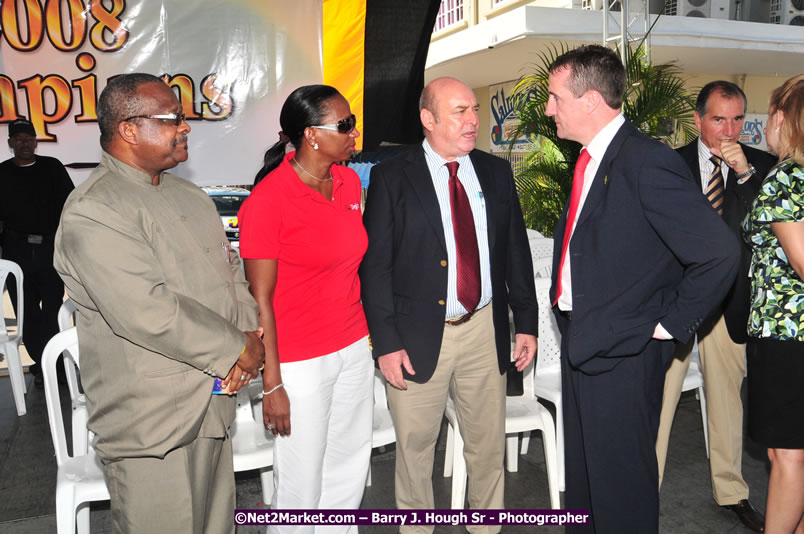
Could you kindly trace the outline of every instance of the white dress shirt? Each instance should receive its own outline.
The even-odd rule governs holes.
[[[423,145],[426,161],[437,197],[439,205],[447,251],[448,280],[445,319],[457,317],[469,313],[457,299],[457,272],[456,249],[450,202],[449,172],[446,166],[447,160],[436,153],[425,138]],[[473,216],[478,246],[481,282],[481,296],[478,309],[486,305],[491,301],[492,291],[490,272],[490,259],[485,201],[471,158],[467,155],[457,158],[459,164],[457,175],[468,197]]]
[[[697,143],[700,174],[701,180],[702,192],[705,193],[707,189],[709,180],[714,170],[715,166],[710,160],[713,155],[711,151],[703,142],[701,137],[699,137]],[[721,158],[721,171],[723,179],[724,191],[727,186],[727,180],[729,172],[729,168],[724,159]]]
[[[623,114],[619,114],[596,134],[588,146],[584,147],[588,152],[591,158],[585,169],[583,187],[573,227],[565,229],[565,233],[570,232],[570,240],[581,214],[586,199],[590,190],[596,173],[609,145],[625,121]],[[558,306],[560,310],[568,311],[572,310],[571,256],[568,249],[561,274],[562,291],[558,301]],[[562,242],[557,246],[564,246]]]

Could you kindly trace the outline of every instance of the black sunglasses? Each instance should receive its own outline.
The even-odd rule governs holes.
[[[356,124],[356,118],[354,114],[352,114],[348,117],[340,120],[334,124],[327,124],[323,125],[311,126],[313,128],[331,130],[336,131],[342,134],[348,134],[352,132],[355,128]]]

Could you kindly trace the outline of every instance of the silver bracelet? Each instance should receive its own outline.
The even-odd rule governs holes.
[[[268,391],[262,391],[261,395],[261,398],[267,396],[271,394],[280,388],[282,388],[285,384],[281,383],[279,384]]]

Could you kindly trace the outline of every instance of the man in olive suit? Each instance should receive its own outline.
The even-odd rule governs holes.
[[[231,250],[211,200],[195,185],[163,171],[187,159],[187,135],[190,130],[175,93],[160,79],[147,74],[129,74],[117,77],[104,89],[99,101],[102,159],[93,174],[71,194],[64,208],[55,243],[55,264],[78,311],[77,323],[83,384],[89,405],[89,427],[96,435],[93,445],[103,463],[110,494],[113,532],[232,533],[235,490],[229,427],[234,418],[235,398],[211,393],[217,376],[234,392],[256,376],[265,354],[257,333],[257,308],[241,273],[238,256]]]

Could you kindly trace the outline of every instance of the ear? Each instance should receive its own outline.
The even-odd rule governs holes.
[[[603,101],[602,97],[598,91],[594,90],[589,90],[580,98],[582,98],[586,111],[591,114],[593,112],[598,108]]]
[[[425,108],[420,110],[420,120],[424,128],[428,131],[432,131],[433,128],[436,121],[434,116],[431,111]]]
[[[776,125],[777,129],[781,127],[785,120],[784,113],[782,110],[777,110],[775,114],[776,116]]]
[[[316,136],[315,129],[307,127],[305,130],[303,135],[305,140],[311,147],[315,145],[317,141]],[[297,147],[297,149],[299,148],[301,147]]]
[[[127,121],[123,121],[118,124],[117,131],[118,134],[123,141],[129,144],[134,145],[139,143],[137,126],[132,122]]]
[[[702,129],[702,118],[698,113],[696,110],[694,113],[694,120],[696,129],[700,132]]]

